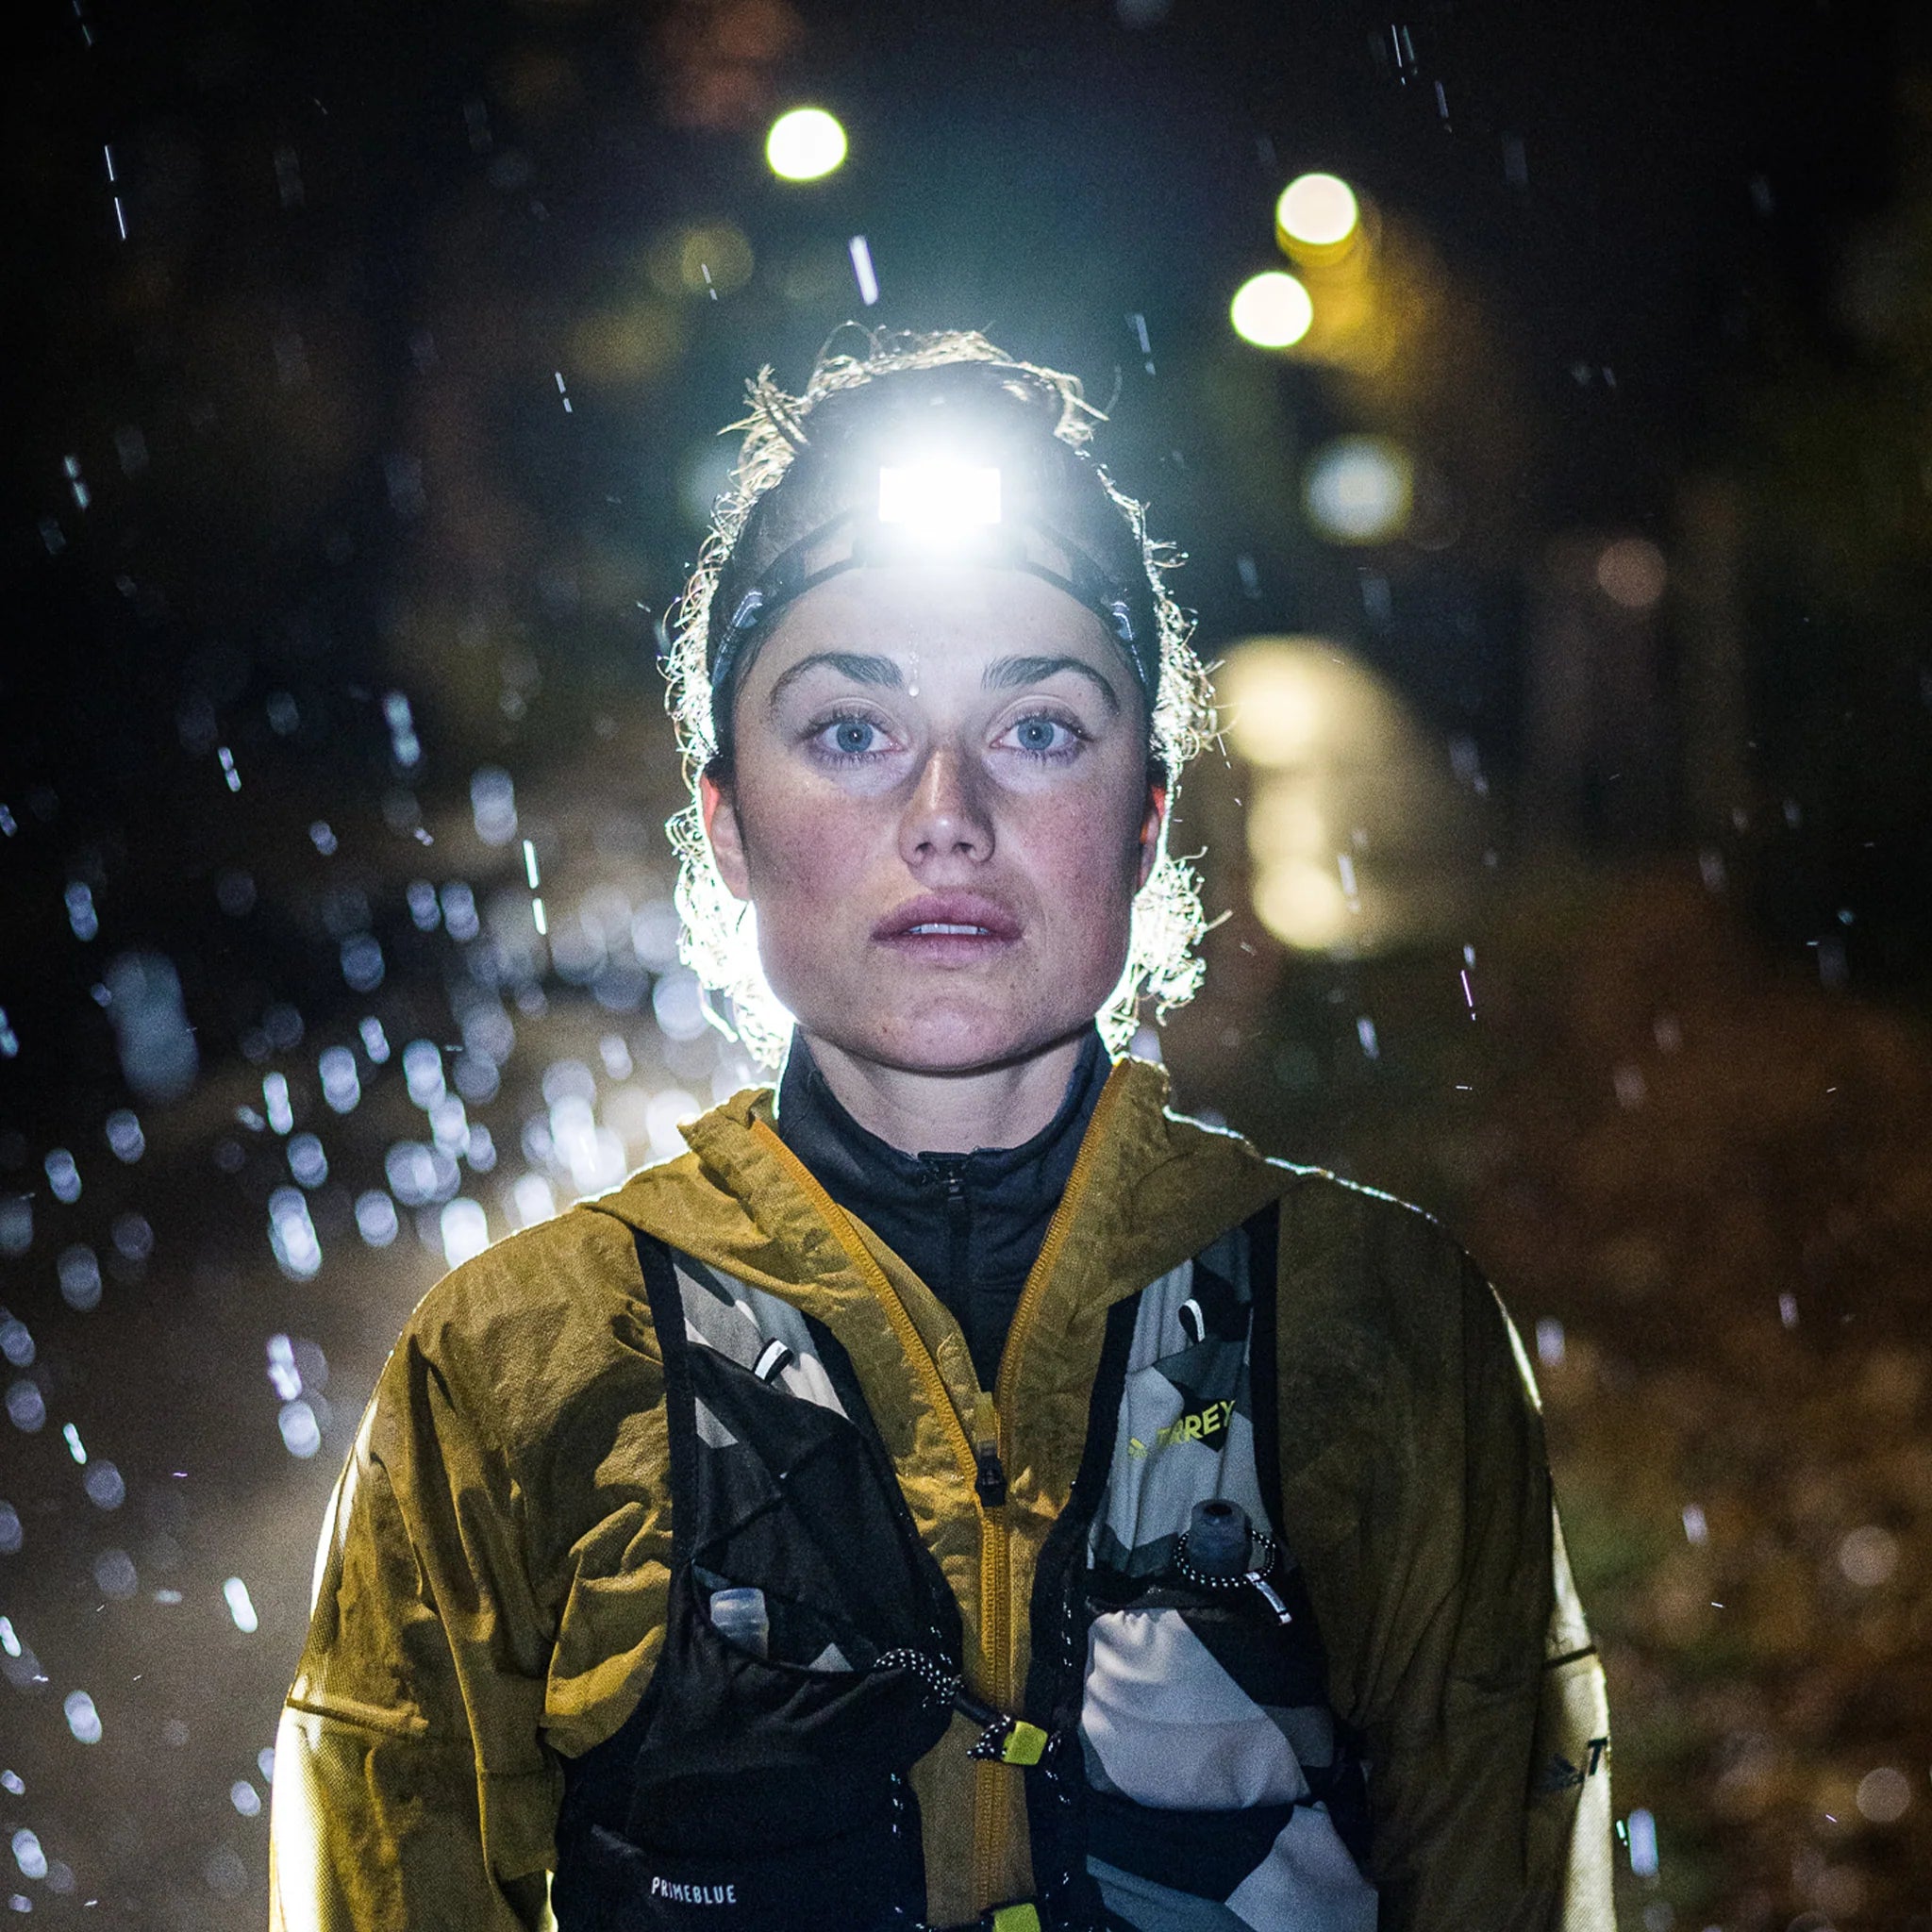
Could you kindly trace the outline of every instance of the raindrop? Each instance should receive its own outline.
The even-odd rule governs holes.
[[[518,1178],[510,1191],[519,1226],[528,1227],[552,1218],[558,1212],[550,1182],[543,1175],[526,1173]]]
[[[291,1401],[302,1392],[302,1378],[295,1362],[292,1344],[286,1333],[271,1336],[267,1344],[268,1376],[277,1394],[284,1401]]]
[[[292,1175],[303,1188],[311,1190],[321,1185],[327,1178],[328,1165],[325,1153],[318,1138],[312,1134],[305,1133],[292,1137],[287,1153]]]
[[[237,1899],[246,1890],[248,1884],[248,1871],[241,1857],[227,1845],[218,1845],[208,1855],[203,1866],[203,1874],[209,1888],[221,1896]]]
[[[355,1209],[358,1231],[365,1243],[373,1247],[387,1247],[395,1241],[399,1228],[394,1205],[388,1194],[378,1190],[371,1190],[358,1196]]]
[[[238,1576],[231,1576],[223,1584],[223,1593],[236,1627],[245,1634],[254,1634],[258,1627],[258,1621],[245,1583]]]
[[[93,1700],[85,1690],[76,1690],[64,1698],[63,1708],[71,1733],[79,1741],[86,1744],[98,1743],[103,1734],[103,1726]]]
[[[426,1109],[443,1097],[445,1090],[441,1050],[433,1041],[417,1039],[404,1049],[403,1061],[405,1076],[411,1101]]]
[[[682,967],[664,973],[652,991],[652,1010],[658,1025],[669,1039],[679,1041],[694,1040],[704,1033],[708,1024],[704,1005],[703,991],[695,972]]]
[[[440,1224],[445,1261],[453,1268],[483,1252],[490,1244],[486,1212],[479,1203],[465,1197],[458,1197],[442,1207]]]
[[[81,1182],[74,1157],[67,1149],[57,1147],[48,1152],[43,1164],[50,1189],[58,1200],[70,1205],[80,1196]]]
[[[91,941],[98,935],[99,924],[91,888],[84,882],[75,881],[66,886],[65,900],[70,924],[76,938],[84,941]]]
[[[472,941],[479,935],[480,924],[472,889],[463,881],[451,881],[442,888],[441,898],[443,923],[451,938],[459,941]]]
[[[77,1312],[89,1312],[98,1307],[102,1297],[103,1282],[97,1256],[92,1248],[84,1244],[75,1244],[62,1252],[57,1264],[61,1296],[64,1302]]]
[[[8,1314],[0,1320],[0,1353],[9,1364],[17,1368],[27,1368],[35,1360],[36,1349],[30,1332],[24,1323]]]
[[[116,1601],[125,1601],[133,1597],[138,1591],[139,1581],[135,1564],[125,1550],[110,1548],[101,1553],[95,1560],[92,1573],[97,1585],[104,1594]]]
[[[6,1399],[8,1413],[16,1427],[25,1433],[37,1433],[45,1424],[46,1413],[44,1400],[39,1388],[33,1381],[23,1377],[9,1385]]]
[[[473,815],[476,835],[486,844],[497,847],[508,843],[516,834],[518,823],[513,782],[508,773],[496,767],[484,767],[474,774],[470,785]]]
[[[230,1800],[238,1813],[245,1817],[254,1817],[259,1814],[261,1807],[260,1796],[248,1780],[237,1780],[230,1788]]]
[[[0,1555],[16,1555],[24,1545],[24,1527],[17,1509],[9,1503],[0,1501]]]
[[[199,1066],[197,1044],[186,1014],[179,974],[171,960],[156,951],[134,951],[119,955],[108,966],[104,979],[108,991],[108,1014],[114,1030],[124,1075],[137,1096],[163,1103],[183,1096],[192,1084]]]
[[[358,1104],[361,1094],[358,1072],[353,1051],[346,1047],[338,1045],[325,1049],[319,1058],[318,1069],[325,1103],[338,1114],[347,1114]]]
[[[145,1261],[153,1253],[154,1236],[151,1225],[143,1216],[137,1212],[130,1211],[116,1218],[111,1227],[111,1237],[116,1250],[126,1261],[137,1264]]]
[[[404,1205],[411,1208],[447,1200],[456,1192],[459,1174],[455,1160],[446,1153],[416,1141],[403,1141],[391,1148],[385,1165],[391,1191]]]
[[[12,1195],[0,1198],[0,1256],[16,1257],[25,1252],[32,1241],[32,1210],[30,1202],[24,1196]]]
[[[298,1399],[283,1406],[278,1414],[278,1425],[288,1453],[300,1459],[313,1458],[321,1447],[321,1432],[313,1408],[307,1401]]]
[[[118,1109],[108,1115],[105,1126],[106,1136],[111,1151],[125,1163],[131,1164],[139,1160],[145,1150],[145,1139],[138,1118],[131,1110]]]
[[[358,933],[345,938],[341,943],[341,963],[345,981],[355,991],[367,992],[380,985],[385,975],[385,966],[380,944],[371,933]]]
[[[48,1867],[46,1857],[36,1834],[24,1826],[12,1834],[11,1848],[17,1865],[23,1875],[31,1880],[45,1878]]]
[[[121,1507],[126,1494],[125,1482],[115,1464],[106,1459],[90,1464],[83,1485],[91,1501],[106,1512]]]
[[[270,1202],[271,1242],[278,1263],[291,1278],[301,1280],[310,1279],[319,1270],[322,1257],[318,1240],[304,1194],[296,1188],[280,1188],[272,1194]]]

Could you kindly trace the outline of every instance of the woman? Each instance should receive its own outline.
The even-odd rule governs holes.
[[[278,1743],[274,1840],[277,1922],[291,1926],[729,1927],[866,1932],[890,1926],[1307,1928],[1611,1927],[1602,1681],[1556,1533],[1533,1389],[1508,1321],[1466,1256],[1417,1210],[1167,1113],[1159,1070],[1121,1058],[1139,999],[1191,991],[1199,902],[1163,841],[1180,767],[1212,729],[1205,684],[1139,513],[1091,461],[1077,385],[957,335],[870,341],[866,356],[824,360],[798,399],[759,379],[737,481],[683,608],[670,668],[694,804],[675,824],[689,958],[784,1074],[689,1126],[691,1153],[478,1257],[425,1297],[387,1365],[332,1508],[311,1632]]]

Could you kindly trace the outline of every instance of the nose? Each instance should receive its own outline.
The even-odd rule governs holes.
[[[940,862],[959,858],[977,865],[993,856],[993,827],[980,796],[976,765],[956,746],[939,743],[931,750],[919,773],[902,816],[899,838],[901,857],[911,870],[924,871]]]

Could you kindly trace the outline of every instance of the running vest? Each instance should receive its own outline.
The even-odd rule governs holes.
[[[921,1541],[849,1360],[828,1329],[782,1300],[640,1235],[644,1281],[664,1357],[672,1495],[673,1573],[665,1643],[640,1705],[609,1740],[566,1764],[551,1904],[561,1932],[922,1932],[926,1897],[919,1814],[909,1774],[962,1708],[981,1728],[973,1752],[1024,1766],[1037,1897],[988,1914],[989,1926],[1079,1932],[1374,1932],[1376,1895],[1361,1874],[1368,1828],[1363,1768],[1327,1702],[1323,1645],[1293,1557],[1279,1542],[1272,1372],[1250,1380],[1250,1356],[1274,1359],[1274,1208],[1110,1308],[1081,1470],[1035,1570],[1032,1659],[1020,1711],[987,1711],[964,1693],[960,1615],[936,1561]],[[1189,1560],[1185,1534],[1199,1502],[1237,1504],[1253,1530],[1245,1564],[1213,1577]]]

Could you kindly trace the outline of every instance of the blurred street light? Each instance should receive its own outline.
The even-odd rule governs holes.
[[[1407,525],[1413,499],[1413,467],[1407,451],[1391,440],[1373,435],[1337,438],[1316,453],[1307,473],[1304,493],[1308,517],[1319,533],[1330,541],[1356,544],[1377,544],[1398,536]]]
[[[787,180],[801,181],[819,179],[838,168],[846,157],[847,140],[840,122],[827,111],[815,108],[797,108],[781,114],[771,125],[766,142],[766,158],[774,174]]]
[[[1455,774],[1456,763],[1391,682],[1337,641],[1314,636],[1272,636],[1237,640],[1216,671],[1216,695],[1239,772],[1251,903],[1263,928],[1291,949],[1346,957],[1373,955],[1452,930],[1465,915],[1480,871],[1484,808]]]
[[[1313,322],[1313,306],[1306,287],[1294,276],[1283,271],[1267,271],[1251,277],[1238,290],[1230,305],[1230,321],[1239,336],[1258,347],[1273,349],[1289,347],[1301,340]]]
[[[1326,173],[1311,173],[1298,177],[1286,188],[1277,201],[1275,215],[1278,237],[1286,248],[1297,243],[1318,251],[1338,251],[1355,236],[1360,221],[1357,198],[1345,181]]]

